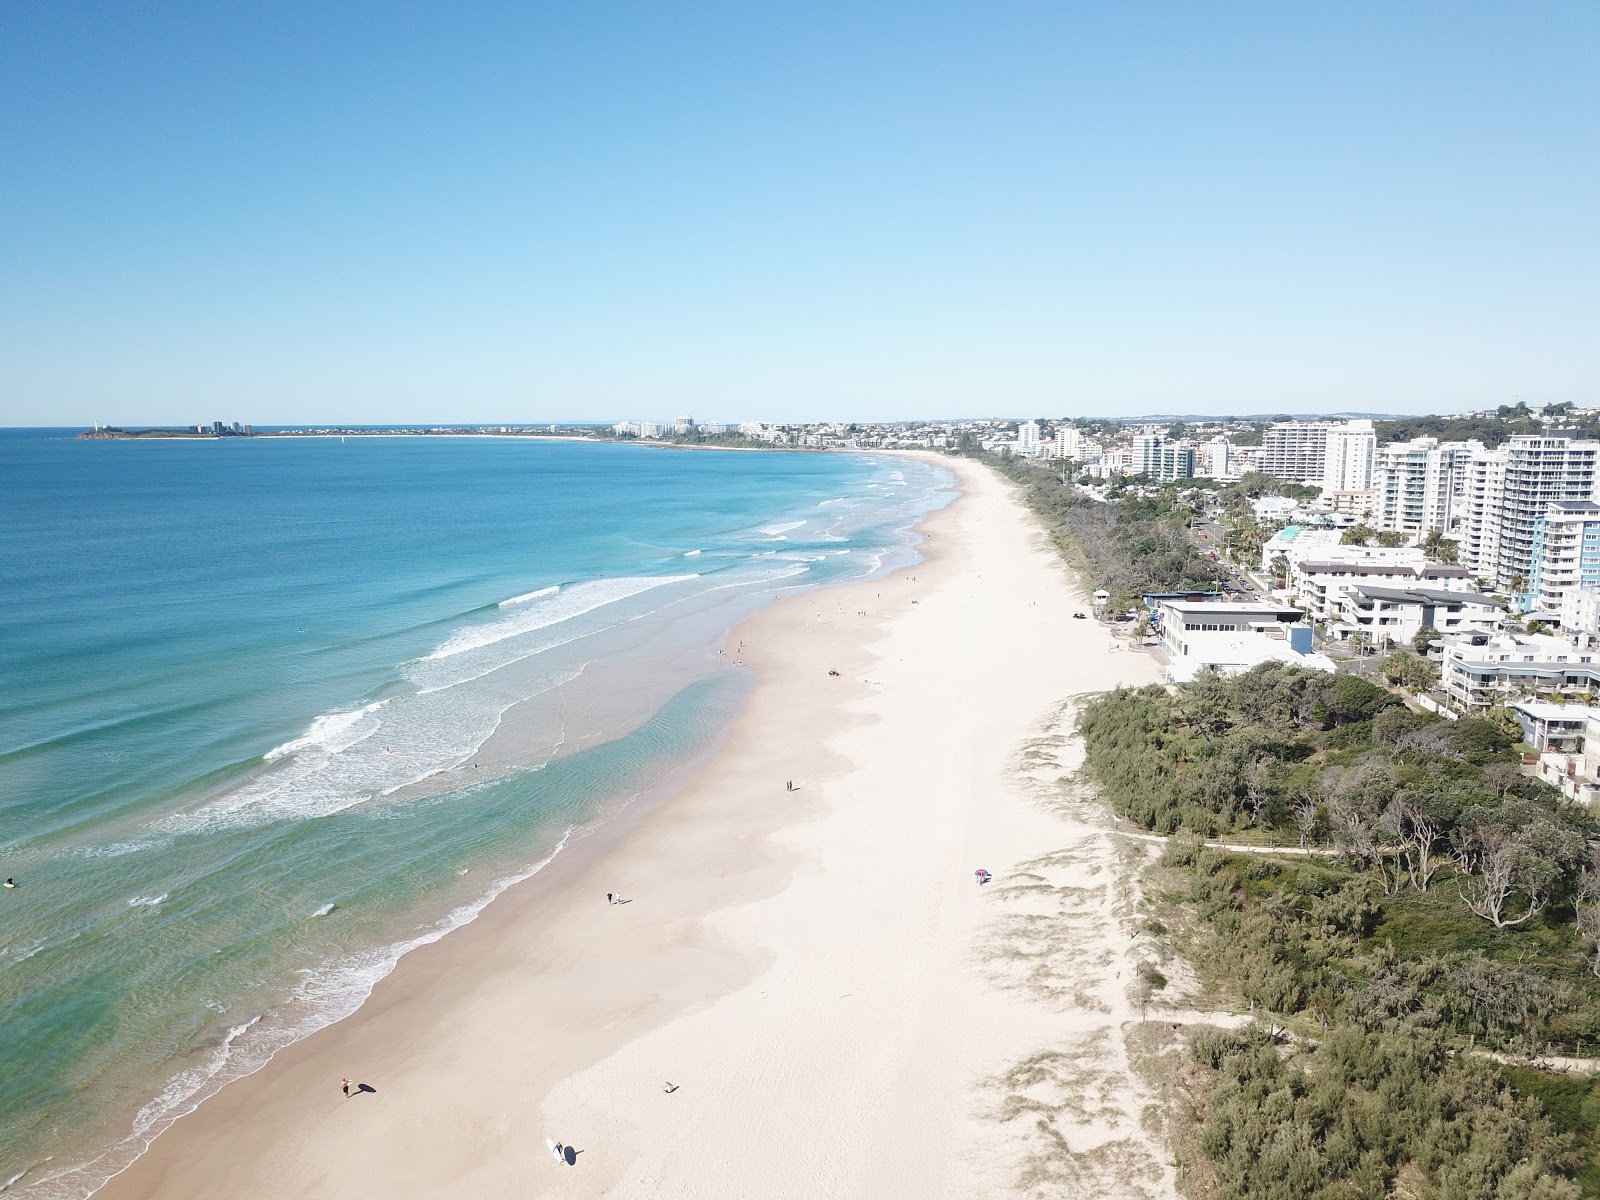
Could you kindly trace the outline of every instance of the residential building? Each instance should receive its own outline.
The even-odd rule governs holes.
[[[1032,457],[1039,453],[1041,445],[1040,433],[1042,427],[1035,421],[1030,421],[1019,424],[1016,447],[1016,453],[1023,457]]]
[[[1238,477],[1234,464],[1231,445],[1227,438],[1217,435],[1198,449],[1196,467],[1198,473],[1217,480],[1230,480]]]
[[[1098,460],[1100,447],[1093,439],[1086,437],[1075,427],[1062,422],[1055,427],[1055,453],[1057,457],[1078,462],[1094,462]]]
[[[1503,615],[1503,604],[1494,598],[1473,593],[1420,588],[1396,588],[1357,583],[1336,590],[1327,635],[1342,642],[1363,635],[1375,647],[1411,644],[1418,633],[1427,627],[1446,634],[1474,630],[1492,632]]]
[[[1271,496],[1262,496],[1249,501],[1254,519],[1258,522],[1270,523],[1290,520],[1299,508],[1299,502],[1289,497]]]
[[[1527,585],[1532,568],[1536,527],[1553,502],[1595,500],[1600,475],[1600,442],[1572,441],[1563,437],[1515,436],[1496,450],[1473,456],[1469,468],[1461,530],[1461,560],[1494,591],[1520,596],[1519,605],[1524,611],[1531,605]]]
[[[1305,610],[1314,621],[1332,622],[1338,619],[1345,595],[1357,587],[1383,587],[1466,592],[1470,585],[1469,573],[1464,568],[1433,563],[1414,549],[1402,548],[1390,552],[1391,558],[1359,558],[1338,556],[1330,560],[1303,559],[1292,567],[1288,587],[1291,598]],[[1340,551],[1371,549],[1360,547],[1338,547]]]
[[[1320,422],[1289,421],[1275,423],[1266,430],[1257,456],[1256,469],[1283,479],[1305,482],[1321,482],[1326,454],[1328,424]]]
[[[1300,563],[1311,560],[1346,563],[1390,563],[1415,567],[1427,566],[1430,562],[1424,551],[1416,547],[1387,547],[1343,544],[1343,531],[1336,527],[1311,528],[1301,522],[1285,526],[1264,543],[1261,552],[1261,570],[1271,570],[1273,561],[1281,555],[1287,560],[1291,569],[1297,568]],[[1294,516],[1305,515],[1296,508]],[[1271,519],[1270,513],[1257,519]],[[1468,572],[1460,571],[1461,578],[1467,577]]]
[[[1600,504],[1586,501],[1559,501],[1550,504],[1535,524],[1533,550],[1526,594],[1529,598],[1529,609],[1554,614],[1561,612],[1570,594],[1580,591],[1593,592],[1600,588]]]
[[[1412,534],[1451,532],[1454,505],[1465,489],[1469,465],[1474,455],[1485,451],[1479,442],[1442,442],[1433,438],[1421,438],[1408,441],[1388,443],[1377,449],[1373,472],[1374,508],[1372,519],[1376,528]]]
[[[1583,636],[1591,641],[1600,640],[1600,590],[1578,590],[1570,591],[1564,598],[1558,617],[1563,633],[1572,636]]]
[[[1376,443],[1372,420],[1353,420],[1340,425],[1327,427],[1321,483],[1324,493],[1367,491],[1371,486]]]
[[[1519,700],[1509,705],[1521,727],[1524,741],[1540,752],[1535,776],[1577,802],[1590,804],[1600,797],[1600,709],[1581,704],[1558,704],[1541,701]]]
[[[1371,420],[1355,420],[1343,423],[1292,421],[1274,423],[1265,431],[1255,467],[1279,478],[1320,485],[1327,490],[1364,490],[1370,486],[1376,435]]]
[[[1170,482],[1180,479],[1192,478],[1195,473],[1195,452],[1191,447],[1168,443],[1159,448],[1150,464],[1151,469],[1146,472],[1162,482]]]
[[[1471,633],[1443,641],[1441,687],[1462,709],[1485,708],[1504,698],[1553,696],[1563,692],[1585,692],[1600,687],[1600,651],[1579,647],[1564,637],[1506,631],[1492,634]]]
[[[1147,432],[1133,435],[1131,442],[1131,470],[1133,474],[1156,477],[1159,471],[1161,451],[1165,443],[1164,434]]]
[[[1359,521],[1369,520],[1374,512],[1376,496],[1376,492],[1371,488],[1362,490],[1339,490],[1325,491],[1320,502],[1327,505],[1332,511]]]

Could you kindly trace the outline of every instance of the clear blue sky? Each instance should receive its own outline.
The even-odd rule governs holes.
[[[1523,400],[1600,401],[1600,3],[1055,3],[561,4],[7,0],[0,4],[0,424],[605,419],[692,415],[724,419],[1313,410],[1440,411]]]

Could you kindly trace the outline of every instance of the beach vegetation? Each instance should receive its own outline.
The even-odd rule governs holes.
[[[1526,1064],[1552,1055],[1588,1059],[1600,1041],[1600,828],[1588,811],[1521,771],[1515,731],[1491,717],[1449,721],[1407,708],[1393,693],[1364,679],[1269,664],[1234,677],[1208,673],[1175,688],[1119,688],[1084,705],[1078,723],[1086,747],[1082,775],[1124,820],[1167,837],[1155,872],[1169,907],[1160,916],[1213,1002],[1268,1019],[1241,1032],[1199,1032],[1191,1046],[1205,1102],[1193,1106],[1193,1147],[1212,1167],[1193,1176],[1206,1197],[1600,1197],[1595,1121],[1600,1101],[1588,1077],[1566,1082]]]
[[[1126,608],[1148,592],[1216,591],[1228,576],[1228,571],[1206,555],[1188,530],[1191,523],[1204,515],[1191,487],[1147,483],[1134,491],[1123,481],[1113,481],[1107,492],[1114,502],[1094,500],[1045,463],[986,455],[968,450],[1019,486],[1021,499],[1036,514],[1058,549],[1110,594],[1112,608]]]

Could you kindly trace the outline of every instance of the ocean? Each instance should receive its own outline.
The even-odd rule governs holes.
[[[18,884],[0,897],[0,1185],[29,1200],[87,1196],[198,1102],[300,1038],[354,1011],[404,953],[470,921],[492,898],[715,745],[747,694],[751,674],[718,649],[732,624],[783,593],[868,577],[916,561],[914,523],[949,499],[952,476],[929,463],[865,453],[719,452],[521,438],[294,438],[205,441],[76,441],[72,431],[0,430],[0,873]]]

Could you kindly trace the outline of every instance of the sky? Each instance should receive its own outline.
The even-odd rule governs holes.
[[[0,5],[0,425],[608,421],[625,419],[794,420],[1315,411],[1448,412],[1514,402],[1600,401],[1600,3],[941,3],[419,3],[5,0]]]

